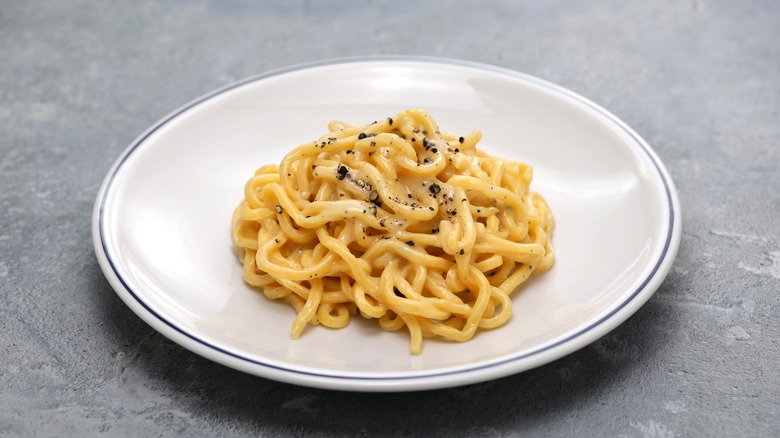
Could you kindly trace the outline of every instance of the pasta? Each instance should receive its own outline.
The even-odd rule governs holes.
[[[478,129],[465,137],[441,132],[432,117],[423,110],[413,109],[364,126],[331,121],[328,133],[316,141],[305,143],[287,154],[279,165],[269,164],[259,168],[245,186],[244,197],[233,214],[232,236],[240,250],[244,281],[261,289],[268,299],[286,301],[298,312],[292,324],[292,337],[297,339],[308,324],[337,328],[346,326],[354,314],[377,320],[383,330],[396,331],[405,328],[410,332],[412,354],[420,354],[424,337],[436,337],[462,342],[472,339],[478,329],[492,329],[507,323],[512,309],[510,294],[533,273],[548,271],[555,259],[550,240],[555,221],[545,199],[530,190],[532,166],[490,156],[476,147],[482,135]]]

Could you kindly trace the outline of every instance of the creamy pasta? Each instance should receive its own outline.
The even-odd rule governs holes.
[[[244,197],[233,214],[233,241],[240,247],[244,281],[261,289],[268,299],[287,301],[298,312],[292,324],[292,338],[298,338],[307,325],[322,325],[333,328],[345,327],[353,314],[376,320],[385,331],[409,330],[412,354],[421,354],[423,337],[437,337],[461,342],[471,339],[478,329],[492,329],[507,323],[512,311],[510,294],[532,274],[547,271],[555,261],[550,239],[555,223],[545,199],[530,190],[533,168],[527,164],[492,157],[476,147],[482,133],[477,130],[465,136],[441,132],[432,117],[424,111],[412,108],[390,118],[362,126],[331,121],[328,133],[289,152],[280,163],[261,166],[245,186]]]

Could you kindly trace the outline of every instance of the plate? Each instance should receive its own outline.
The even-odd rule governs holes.
[[[181,107],[147,130],[122,153],[107,175],[98,194],[93,214],[93,238],[96,255],[107,279],[125,303],[154,329],[191,351],[232,368],[271,379],[321,388],[366,391],[410,391],[463,385],[513,374],[553,361],[598,339],[632,315],[657,289],[673,264],[681,234],[681,216],[674,184],[655,152],[627,125],[591,101],[544,80],[493,66],[453,60],[400,57],[374,57],[321,62],[270,72],[224,87]],[[244,283],[230,236],[230,216],[243,194],[243,184],[261,164],[280,161],[285,152],[326,132],[327,122],[333,119],[368,124],[412,107],[427,109],[444,131],[466,133],[478,127],[484,133],[479,147],[492,154],[532,164],[536,170],[532,187],[548,200],[558,224],[553,239],[557,257],[554,268],[513,292],[513,317],[503,328],[480,332],[468,343],[425,340],[421,356],[411,356],[407,332],[384,333],[374,323],[357,318],[342,330],[308,327],[298,341],[289,336],[294,313],[286,304],[270,301]]]

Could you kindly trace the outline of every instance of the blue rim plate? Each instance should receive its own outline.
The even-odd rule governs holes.
[[[177,109],[143,133],[121,154],[108,173],[98,193],[93,216],[93,238],[96,255],[107,280],[130,309],[159,332],[193,352],[227,366],[270,379],[322,388],[365,391],[408,391],[456,386],[502,377],[548,363],[585,346],[609,332],[638,310],[662,283],[676,255],[681,235],[681,211],[673,182],[657,154],[630,127],[596,104],[559,86],[512,70],[464,61],[414,57],[371,57],[333,60],[291,67],[255,76],[216,90]],[[259,165],[280,161],[286,151],[322,135],[332,118],[361,124],[388,117],[410,107],[424,108],[437,120],[442,130],[464,134],[479,128],[484,134],[479,147],[492,154],[532,164],[536,170],[532,189],[546,196],[558,224],[553,239],[557,254],[556,267],[513,292],[513,317],[505,327],[479,333],[466,344],[426,339],[421,356],[410,356],[407,333],[384,333],[371,322],[358,318],[341,331],[309,326],[299,340],[289,339],[294,312],[285,305],[270,301],[243,283],[229,233],[232,210],[242,197],[244,183]]]

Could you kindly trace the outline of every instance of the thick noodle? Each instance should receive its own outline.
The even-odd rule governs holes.
[[[384,330],[396,331],[405,327],[410,333],[412,354],[421,353],[423,337],[439,337],[461,342],[471,339],[478,328],[491,329],[506,324],[511,314],[510,293],[532,274],[547,271],[555,261],[550,239],[555,224],[551,212],[543,197],[530,191],[533,169],[527,164],[491,157],[475,147],[482,134],[477,130],[464,137],[441,132],[433,119],[425,112],[414,108],[382,121],[360,126],[331,121],[329,133],[288,153],[279,165],[271,164],[261,167],[245,186],[245,197],[234,212],[232,230],[235,243],[240,247],[245,282],[260,288],[269,299],[288,301],[298,313],[292,324],[292,338],[298,338],[307,324],[338,328],[346,326],[353,314],[376,320]]]

